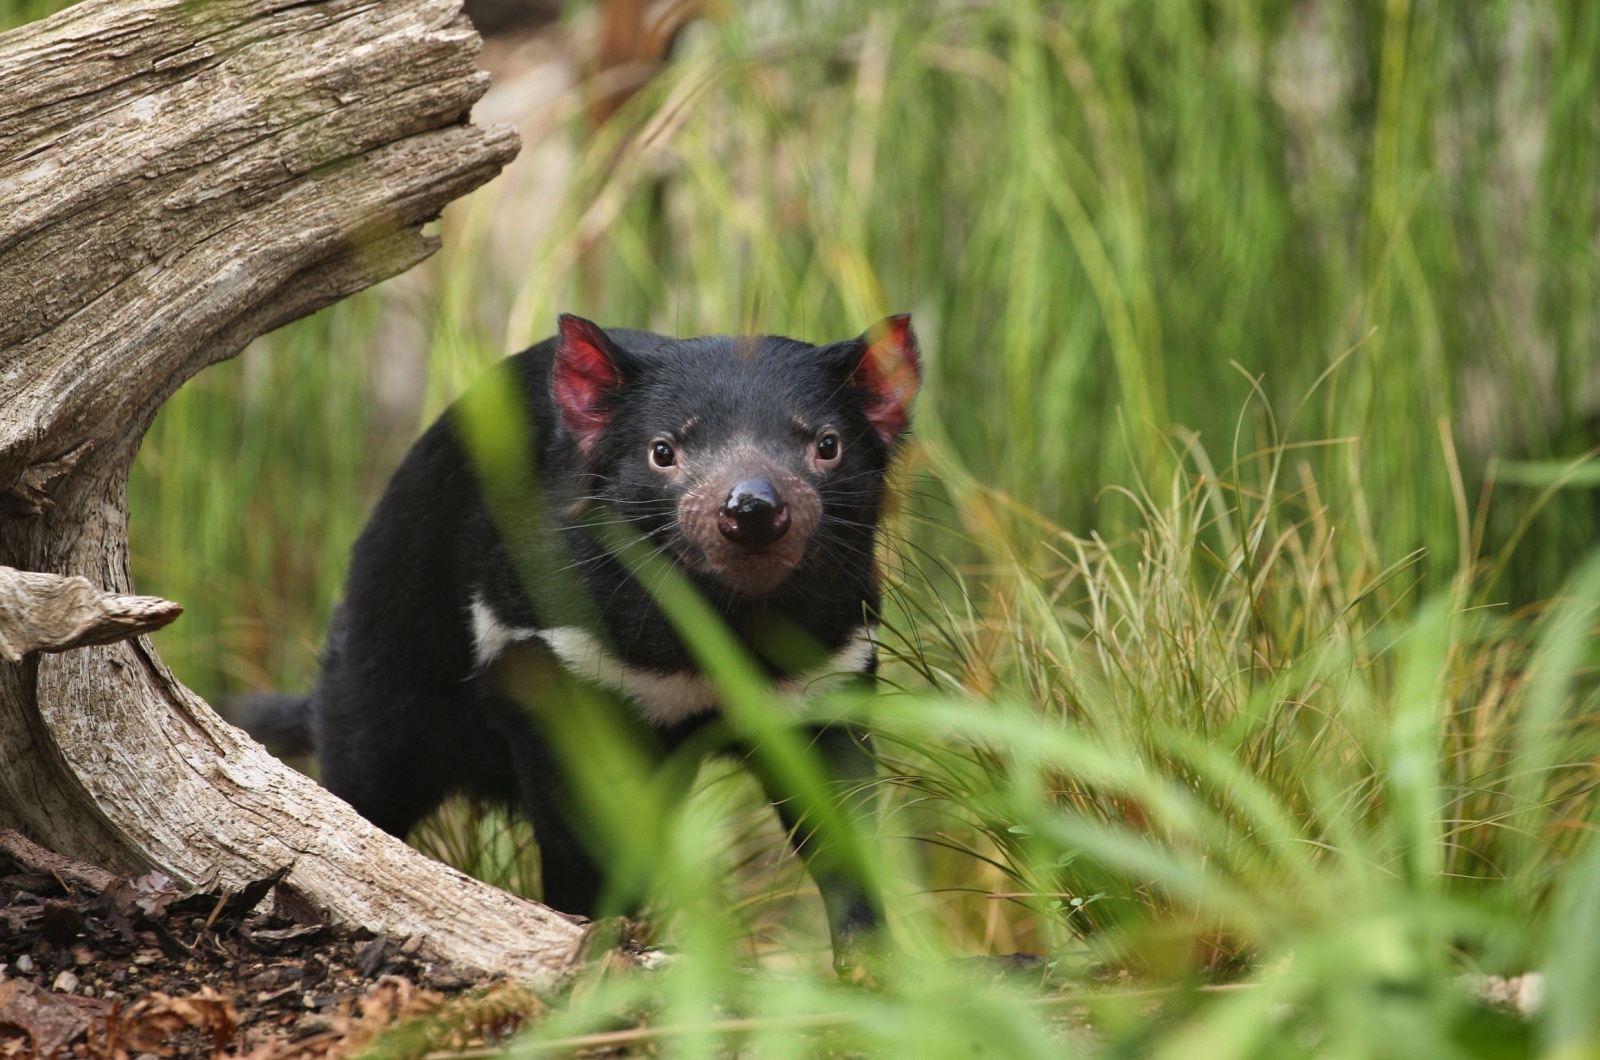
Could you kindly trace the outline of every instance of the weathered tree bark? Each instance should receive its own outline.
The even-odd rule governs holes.
[[[474,68],[478,40],[451,0],[89,0],[56,16],[0,36],[0,567],[0,583],[14,590],[0,606],[0,642],[22,661],[0,660],[0,823],[64,853],[119,870],[158,868],[185,882],[214,875],[234,887],[292,863],[291,881],[341,919],[394,935],[421,934],[433,956],[555,984],[579,961],[585,931],[568,919],[434,863],[368,825],[346,805],[268,754],[176,681],[143,637],[97,645],[171,619],[164,601],[129,599],[125,481],[140,440],[161,402],[203,366],[235,355],[250,339],[417,263],[436,246],[420,229],[449,201],[490,179],[518,150],[514,129],[473,127],[466,121],[488,78]],[[31,578],[21,571],[88,579]]]
[[[83,577],[31,573],[0,566],[0,657],[17,664],[34,651],[58,652],[88,645],[112,643],[160,628],[173,622],[182,611],[181,606],[157,597],[120,595],[97,592]]]

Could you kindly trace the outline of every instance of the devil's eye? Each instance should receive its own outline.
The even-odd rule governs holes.
[[[676,454],[672,445],[664,439],[657,439],[651,445],[651,460],[654,465],[661,468],[673,467],[676,461]]]
[[[841,445],[839,436],[831,431],[819,437],[816,444],[816,452],[817,458],[823,461],[833,461],[839,457]]]

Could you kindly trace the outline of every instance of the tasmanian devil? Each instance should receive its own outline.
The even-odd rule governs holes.
[[[673,339],[640,330],[606,329],[571,315],[560,317],[559,334],[509,359],[425,432],[401,464],[355,546],[343,601],[335,613],[316,687],[305,697],[259,696],[244,710],[248,729],[284,750],[316,750],[324,783],[377,825],[400,837],[453,790],[505,802],[529,815],[541,850],[546,903],[564,911],[591,916],[639,897],[619,893],[574,776],[574,713],[606,702],[662,757],[705,733],[719,716],[719,699],[656,602],[649,585],[599,530],[624,528],[683,573],[780,689],[799,693],[833,674],[875,674],[878,595],[875,554],[889,462],[903,436],[920,376],[919,353],[908,316],[891,317],[857,338],[822,347],[782,337]],[[752,760],[822,892],[839,966],[850,966],[882,920],[878,898],[859,872],[813,836],[773,777]],[[839,787],[861,789],[874,770],[865,735],[843,724],[818,724],[804,734]],[[473,427],[473,393],[500,385],[522,421],[519,461],[486,460]],[[560,678],[541,688],[505,679],[510,659],[535,657]],[[540,498],[531,508],[495,504],[497,494]],[[573,681],[604,696],[572,696]]]

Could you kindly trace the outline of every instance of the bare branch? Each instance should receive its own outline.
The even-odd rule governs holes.
[[[44,849],[14,830],[0,829],[0,852],[8,855],[19,865],[31,871],[49,873],[66,883],[100,892],[109,891],[116,883],[119,876],[97,866]]]
[[[0,566],[0,656],[16,664],[33,651],[58,652],[90,645],[111,643],[162,628],[176,619],[184,609],[178,604],[154,596],[130,596],[97,591],[84,577],[28,572]]]

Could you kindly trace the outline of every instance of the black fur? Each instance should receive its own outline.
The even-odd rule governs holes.
[[[735,633],[776,679],[841,648],[878,610],[873,556],[886,472],[902,418],[884,428],[884,379],[861,367],[869,337],[822,348],[784,338],[673,340],[647,332],[611,328],[604,333],[621,380],[586,410],[604,421],[584,449],[570,409],[556,400],[552,374],[562,343],[583,338],[566,317],[560,335],[505,361],[480,388],[511,385],[528,421],[526,458],[534,483],[492,481],[468,456],[467,396],[423,434],[398,469],[354,549],[343,603],[335,614],[316,687],[308,697],[259,697],[245,725],[261,738],[292,750],[314,741],[325,784],[379,826],[400,837],[454,790],[520,807],[531,818],[540,844],[547,903],[568,912],[597,915],[607,880],[545,721],[571,704],[556,688],[509,691],[500,662],[475,655],[473,605],[487,606],[500,627],[532,631],[586,624],[627,665],[655,675],[692,671],[691,658],[648,592],[584,525],[623,520],[680,566]],[[775,590],[752,597],[697,562],[678,507],[684,492],[647,463],[653,437],[669,435],[688,460],[723,452],[737,438],[812,477],[821,512],[802,559]],[[803,830],[796,835],[827,902],[837,950],[882,920],[877,900],[846,866],[817,859]],[[829,726],[813,739],[833,776],[858,785],[873,772],[862,734]],[[704,729],[714,713],[659,725],[626,711],[649,745],[664,754]],[[824,424],[836,430],[843,445],[837,466],[820,474],[802,463]],[[543,505],[497,503],[498,491],[518,496],[520,484],[543,496]],[[916,372],[915,340],[899,317],[911,373]],[[805,661],[791,656],[795,629],[812,651]],[[516,649],[550,657],[541,640],[524,638]],[[798,826],[777,791],[771,792],[788,824]]]
[[[231,715],[258,740],[284,756],[306,756],[314,753],[310,696],[268,692],[252,692],[229,703]]]

